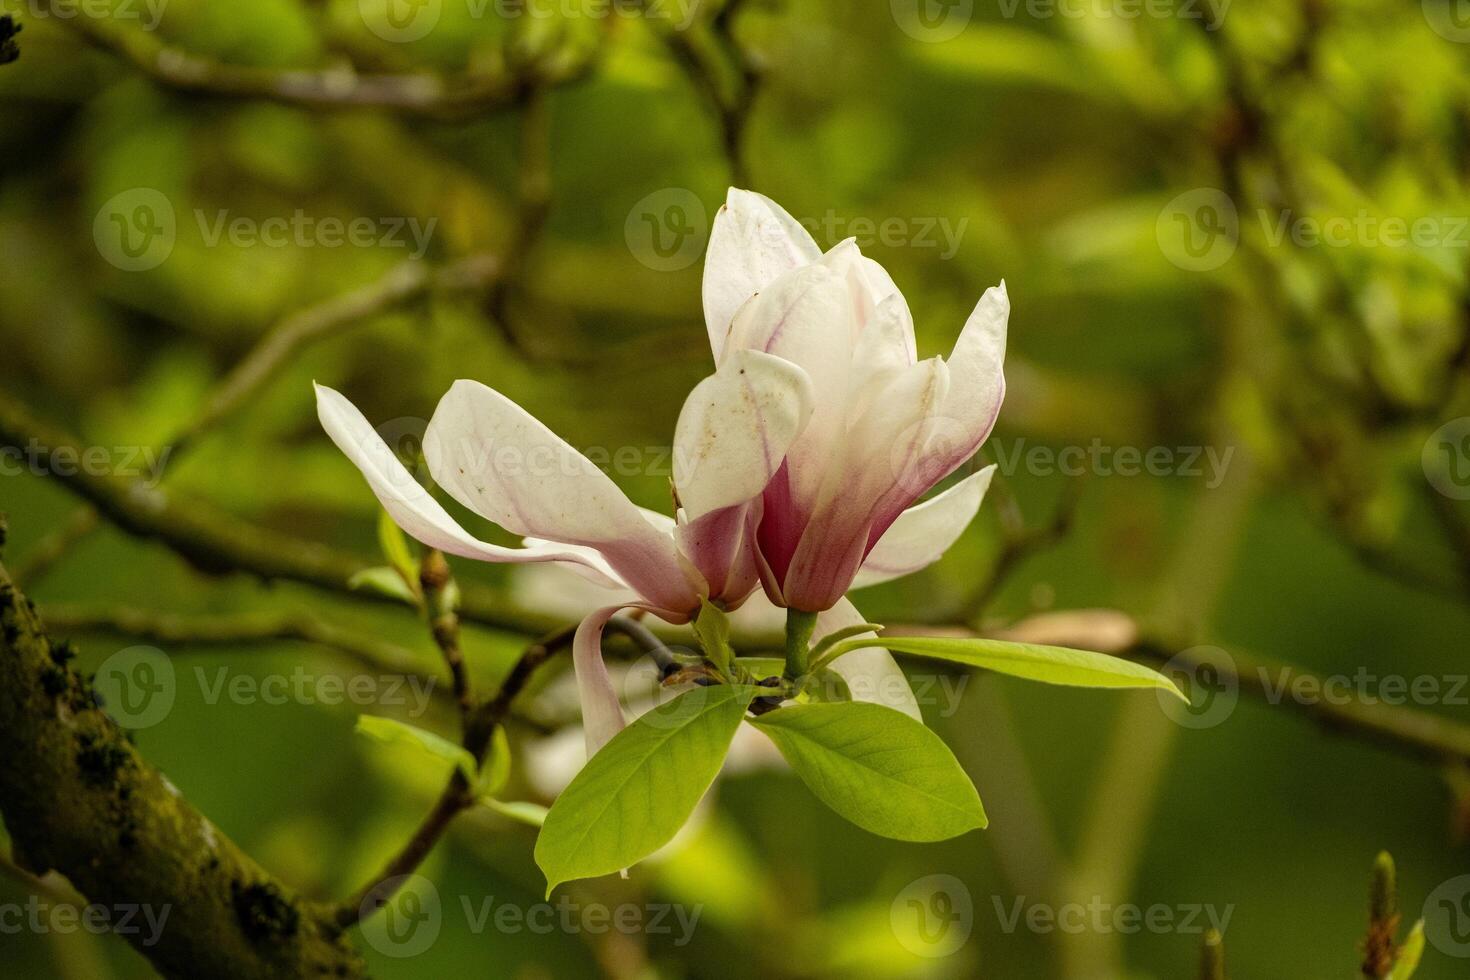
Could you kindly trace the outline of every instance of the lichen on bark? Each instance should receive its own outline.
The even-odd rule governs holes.
[[[32,603],[16,589],[0,564],[0,813],[12,840],[16,863],[38,874],[53,869],[65,875],[88,902],[110,907],[146,908],[166,920],[157,935],[146,929],[124,935],[163,975],[183,977],[355,977],[364,975],[364,964],[326,908],[306,901],[263,869],[185,800],[179,790],[141,756],[126,733],[106,714],[87,680],[71,668],[71,646],[48,637]]]

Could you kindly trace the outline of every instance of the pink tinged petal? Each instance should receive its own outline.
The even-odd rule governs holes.
[[[677,421],[673,450],[673,476],[680,504],[692,523],[712,512],[743,503],[760,494],[783,462],[787,452],[810,418],[813,407],[812,383],[804,370],[787,360],[757,351],[741,350],[729,356],[716,373],[698,384],[689,396]]]
[[[853,585],[853,589],[867,587],[914,573],[937,561],[958,539],[977,513],[996,469],[993,465],[972,474],[942,493],[903,512],[872,547]]]
[[[789,450],[789,499],[798,524],[804,523],[817,497],[823,472],[844,430],[854,337],[852,305],[848,282],[822,264],[801,268],[777,281],[743,308],[731,336],[732,348],[761,350],[799,365],[811,380],[815,406],[806,427]]]
[[[882,648],[868,648],[849,653],[833,662],[832,669],[847,681],[854,700],[880,704],[896,709],[919,721],[923,720],[913,692],[905,676],[889,652]],[[849,600],[843,598],[834,607],[818,614],[816,634],[818,639],[838,630],[862,624],[866,621]],[[876,634],[868,633],[861,636],[869,637]]]
[[[601,470],[514,402],[478,382],[459,380],[442,399],[425,433],[424,450],[431,474],[441,486],[468,509],[514,533],[597,549],[621,579],[656,606],[685,612],[698,605],[698,593],[685,573],[671,535],[653,525]]]
[[[926,468],[931,484],[947,475],[976,452],[988,436],[998,416],[1006,390],[1003,370],[1010,305],[1004,280],[1000,285],[987,290],[966,324],[947,362],[952,376],[951,390],[941,413],[944,424],[936,427],[927,450]]]
[[[337,391],[321,385],[315,385],[319,419],[330,438],[364,475],[377,499],[403,531],[423,544],[452,555],[490,562],[567,562],[582,566],[590,565],[589,557],[575,549],[557,545],[526,548],[510,548],[482,542],[465,531],[402,464],[393,451],[356,407]]]
[[[752,297],[782,275],[816,260],[822,254],[811,236],[793,217],[773,201],[757,193],[731,188],[725,204],[715,218],[706,259],[702,289],[708,331],[715,360],[719,362],[724,354],[726,338],[737,311]]]
[[[608,621],[625,607],[615,605],[601,608],[584,618],[576,630],[573,642],[573,661],[582,712],[587,755],[589,759],[625,727],[626,723],[618,697],[602,656],[601,641]]]
[[[925,444],[929,420],[948,392],[948,372],[942,360],[928,359],[905,370],[891,380],[874,399],[869,410],[853,423],[840,456],[828,466],[820,501],[803,532],[781,586],[790,607],[816,612],[833,606],[850,587],[864,559],[876,526],[880,534],[900,511],[929,488],[908,483]]]

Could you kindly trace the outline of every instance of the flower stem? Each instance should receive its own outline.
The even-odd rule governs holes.
[[[796,680],[807,674],[810,642],[815,630],[817,614],[806,612],[792,608],[787,612],[785,655],[786,664],[785,677],[790,680]]]

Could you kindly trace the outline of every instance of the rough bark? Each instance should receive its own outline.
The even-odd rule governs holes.
[[[113,909],[146,908],[167,919],[153,943],[151,930],[118,931],[166,977],[353,977],[365,975],[363,963],[322,908],[306,902],[270,875],[185,800],[176,788],[138,753],[126,734],[99,706],[89,683],[69,667],[70,647],[48,637],[30,601],[17,591],[0,565],[0,812],[13,841],[16,863],[39,874],[53,869],[65,875],[89,902]]]

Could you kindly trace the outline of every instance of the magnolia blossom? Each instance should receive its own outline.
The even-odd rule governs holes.
[[[864,622],[844,592],[914,572],[940,558],[977,512],[992,470],[977,472],[922,505],[908,506],[975,452],[993,424],[1003,389],[1000,368],[1008,306],[1003,287],[987,291],[949,360],[916,360],[912,319],[892,280],[849,241],[822,255],[805,231],[772,201],[734,189],[715,226],[705,274],[705,306],[718,370],[695,387],[678,417],[673,440],[675,517],[636,507],[602,470],[508,398],[476,381],[460,380],[443,396],[423,436],[424,457],[434,482],[467,509],[524,539],[521,548],[482,542],[461,527],[403,465],[363,415],[339,392],[317,385],[318,414],[329,436],[360,470],[388,514],[410,537],[449,554],[491,562],[548,563],[573,569],[599,592],[573,638],[573,653],[589,755],[624,727],[622,709],[600,653],[606,622],[621,610],[638,607],[676,626],[694,618],[705,599],[733,611],[762,587],[775,604],[818,613],[818,636]],[[885,703],[919,717],[912,693],[886,650],[868,648],[836,663],[859,699]]]
[[[714,224],[704,275],[706,325],[717,365],[758,350],[803,367],[816,393],[813,415],[765,491],[758,536],[761,575],[767,594],[775,604],[805,611],[827,610],[838,604],[866,567],[858,585],[909,573],[933,561],[973,517],[993,470],[981,470],[926,504],[908,510],[919,497],[973,456],[993,428],[1004,394],[1003,362],[1009,304],[1004,283],[985,292],[948,357],[918,360],[912,315],[891,277],[849,239],[823,254],[806,230],[781,207],[759,194],[733,189]]]

